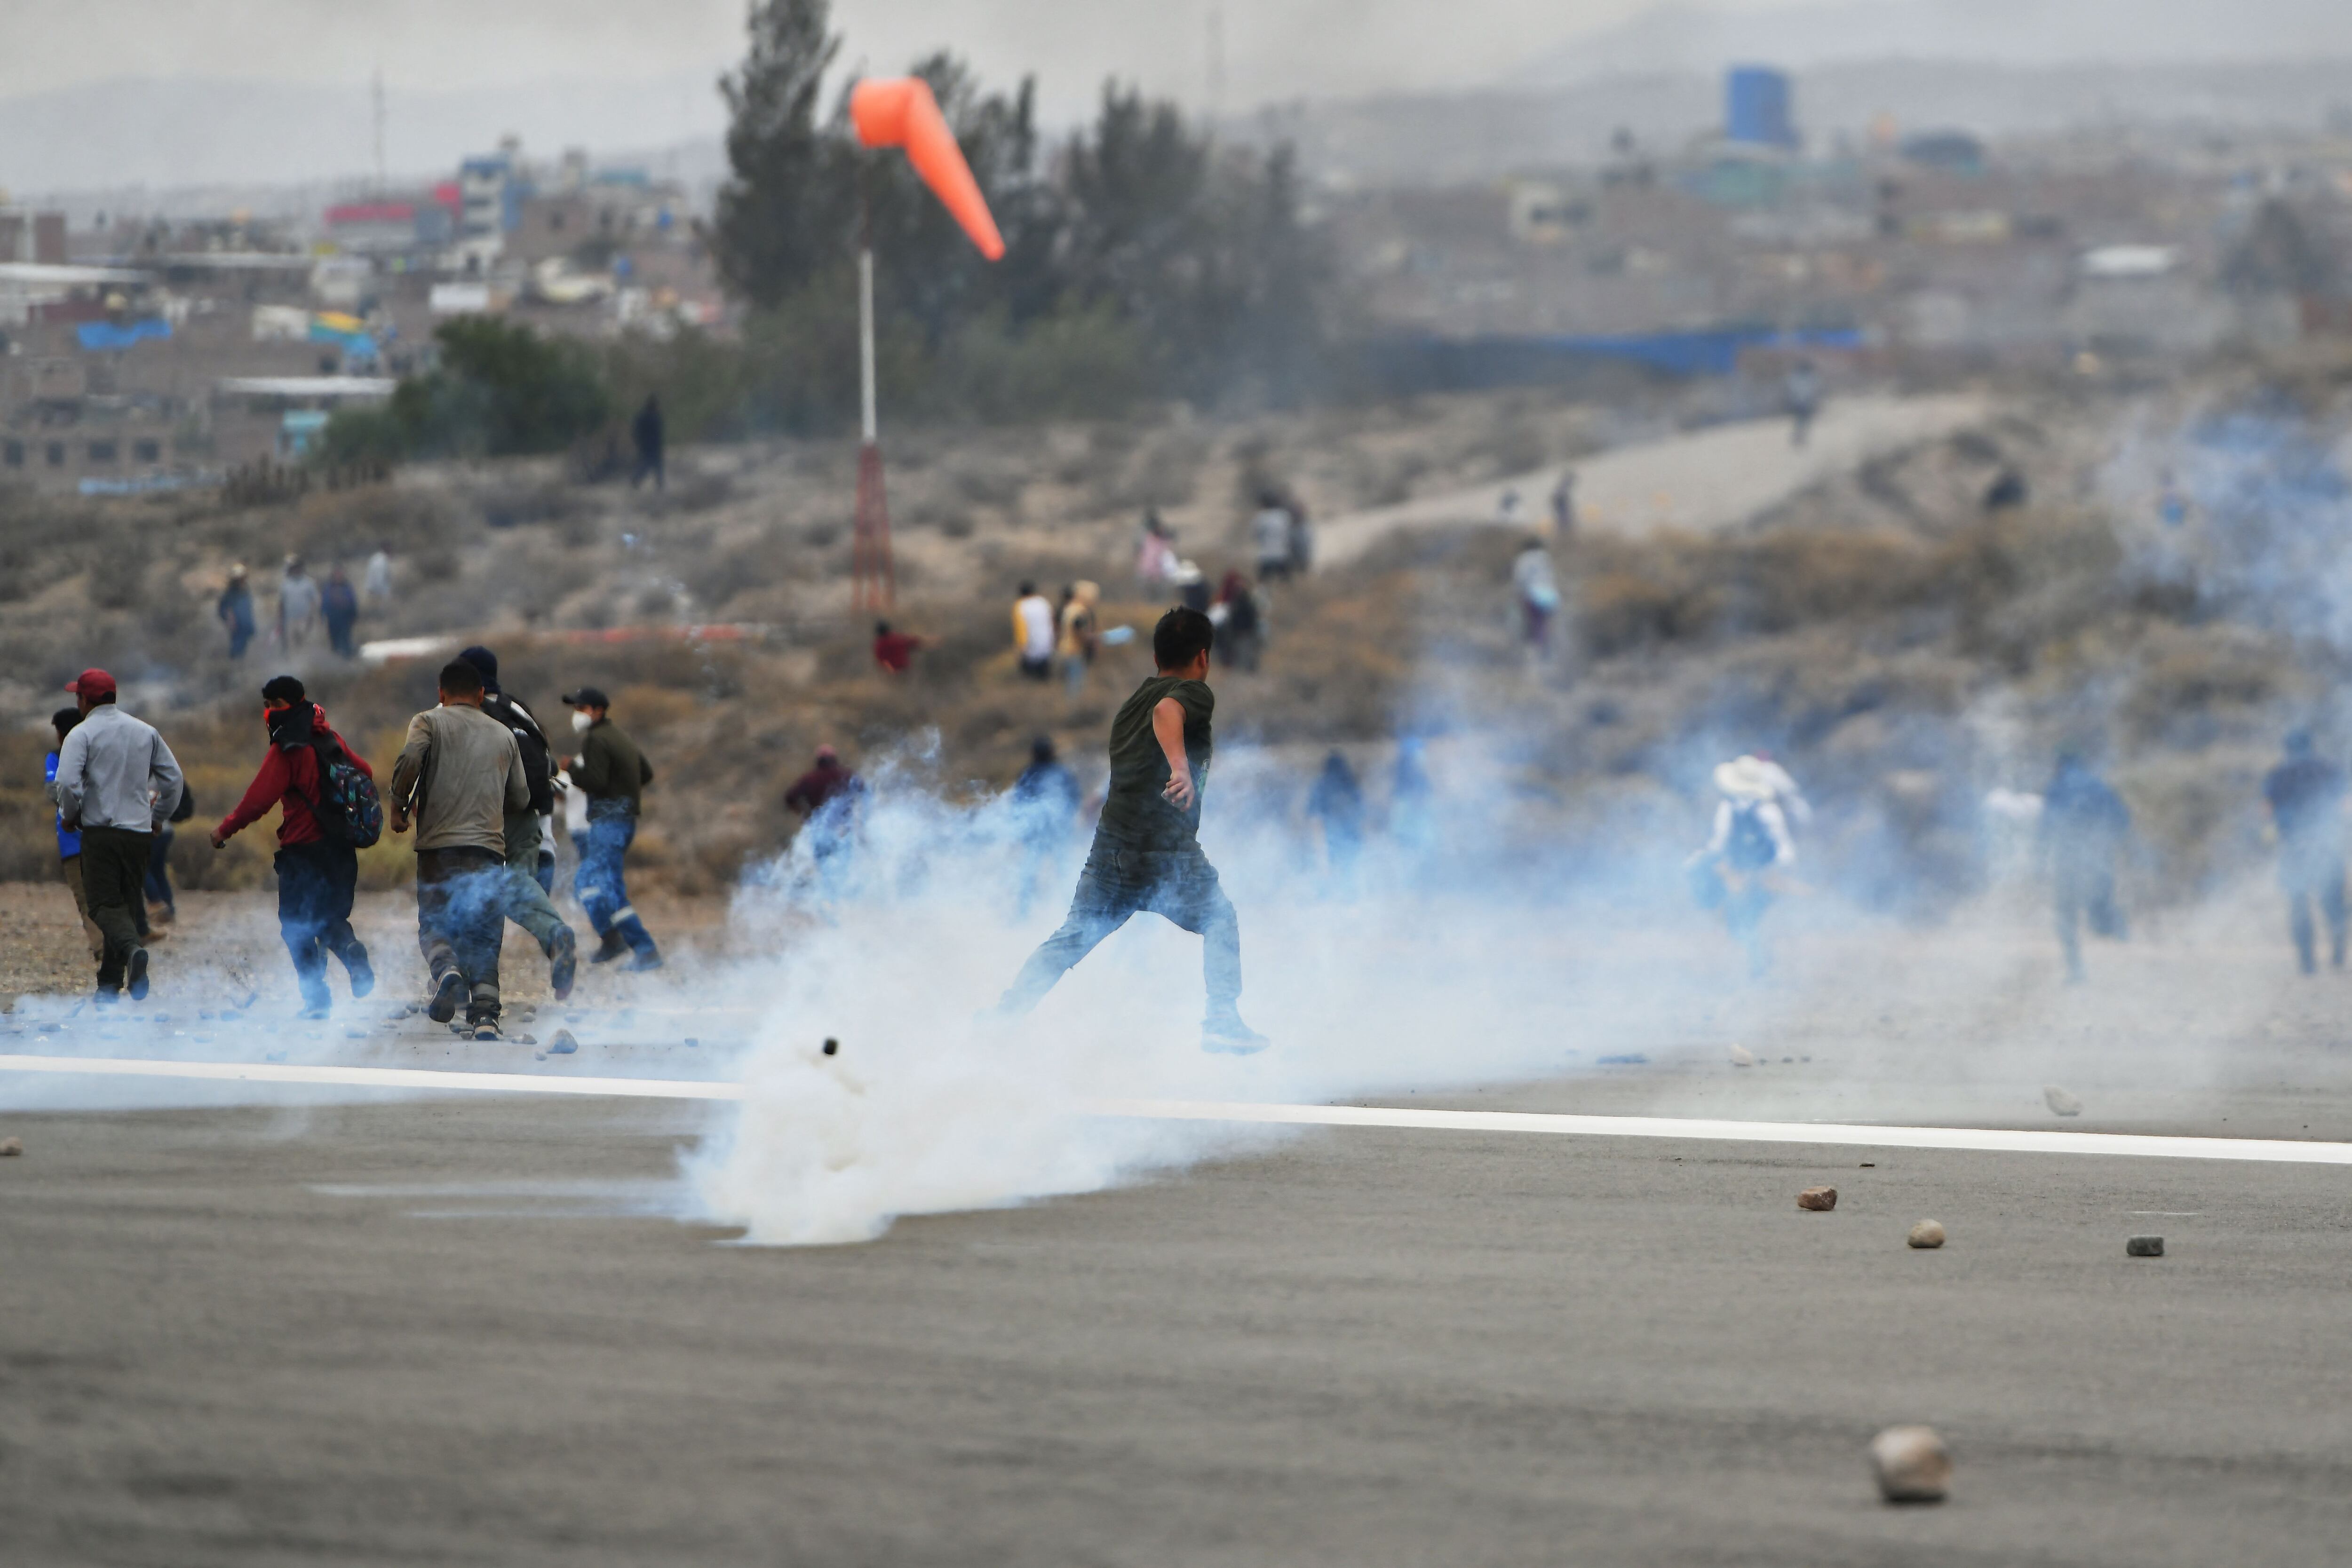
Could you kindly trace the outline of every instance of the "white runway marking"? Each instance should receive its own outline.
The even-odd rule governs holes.
[[[2352,1165],[2352,1143],[2063,1132],[1441,1110],[1400,1107],[1108,1099],[1087,1106],[1096,1115],[1148,1119],[1851,1146]],[[736,1082],[318,1065],[41,1056],[0,1053],[0,1071],[144,1077],[400,1089],[726,1101],[742,1101],[745,1086]]]
[[[41,1056],[0,1054],[0,1071],[165,1078],[424,1090],[447,1090],[729,1101],[743,1098],[742,1085],[731,1082],[623,1078],[562,1077],[551,1075],[320,1065]]]
[[[1094,1103],[1096,1113],[1151,1118],[1351,1127],[1372,1127],[2001,1152],[2094,1155],[2352,1165],[2352,1144],[1992,1129],[1949,1128],[1416,1109],[1412,1108],[1197,1102],[1130,1101]]]

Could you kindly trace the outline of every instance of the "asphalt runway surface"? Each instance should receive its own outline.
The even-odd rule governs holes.
[[[1260,1152],[1083,1197],[902,1221],[867,1246],[771,1249],[678,1219],[678,1155],[721,1111],[682,1102],[485,1094],[320,1105],[10,1114],[26,1155],[0,1163],[0,1561],[41,1563],[1666,1564],[2313,1564],[2345,1561],[2352,1533],[2347,1172],[2325,1166],[1362,1128],[1301,1131]],[[2136,1130],[2338,1139],[2352,1130],[2352,1098],[2220,1090]],[[1690,1091],[1642,1068],[1414,1104],[1638,1113]],[[1950,1501],[1895,1508],[1875,1496],[1864,1448],[1882,1426],[1934,1424],[1958,1462]],[[1909,1250],[1904,1231],[1930,1216],[1951,1232],[1941,1251]],[[1821,1182],[1841,1191],[1833,1214],[1799,1212],[1794,1194]],[[2126,1236],[2163,1233],[2166,1258],[2126,1259]]]

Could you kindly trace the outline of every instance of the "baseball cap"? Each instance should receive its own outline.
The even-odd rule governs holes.
[[[114,678],[103,669],[92,668],[84,671],[73,680],[68,683],[65,689],[73,695],[93,696],[117,694],[117,685]]]
[[[583,685],[572,692],[562,695],[561,701],[566,705],[576,707],[607,707],[611,706],[609,698],[600,688],[589,685]]]

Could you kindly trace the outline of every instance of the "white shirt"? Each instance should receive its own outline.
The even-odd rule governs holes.
[[[1015,608],[1023,628],[1023,657],[1033,661],[1050,658],[1055,647],[1055,618],[1052,606],[1043,595],[1033,594],[1019,601]]]
[[[1286,509],[1277,507],[1262,509],[1253,517],[1252,531],[1257,558],[1262,561],[1288,561],[1292,553],[1292,519]]]
[[[1559,595],[1551,559],[1547,550],[1538,548],[1521,551],[1515,560],[1512,570],[1513,584],[1522,600],[1548,609],[1557,607]]]
[[[391,598],[393,591],[393,574],[391,559],[386,552],[379,549],[370,557],[365,568],[363,592],[366,597],[373,600]]]
[[[1759,759],[1771,785],[1775,800],[1783,810],[1789,821],[1799,826],[1808,825],[1811,819],[1811,810],[1792,776],[1776,761]]]

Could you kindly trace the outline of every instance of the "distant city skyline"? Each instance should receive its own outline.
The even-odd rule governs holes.
[[[380,68],[388,96],[387,164],[397,174],[438,167],[514,130],[542,153],[577,143],[604,152],[706,143],[725,129],[717,80],[743,51],[744,0],[377,0],[363,8],[300,0],[108,0],[103,45],[75,0],[0,0],[0,189],[47,191],[363,176],[374,164],[367,84]],[[2191,61],[2352,58],[2352,6],[2336,0],[2239,0],[2221,19],[2212,0],[1454,0],[1436,26],[1429,0],[1182,0],[1150,7],[1083,0],[835,0],[843,73],[898,70],[934,48],[954,49],[993,86],[1035,73],[1049,130],[1083,120],[1109,76],[1202,110],[1244,114],[1267,103],[1563,86],[1616,74],[1710,73],[1732,58],[1806,66],[1859,57],[1966,58],[2011,64],[2095,58]]]

